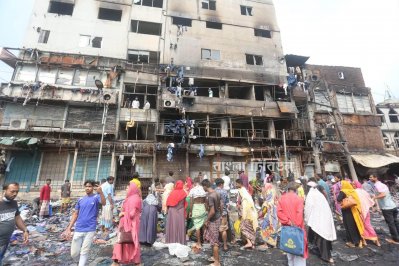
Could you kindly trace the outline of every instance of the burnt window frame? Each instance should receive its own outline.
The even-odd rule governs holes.
[[[241,15],[248,16],[253,16],[253,7],[244,5],[240,5],[240,7]]]
[[[55,1],[50,1],[49,4],[47,12],[48,13],[56,14],[61,15],[67,15],[72,16],[73,14],[75,4],[61,2]],[[57,10],[52,10],[52,8],[56,9]],[[59,11],[63,11],[64,12],[59,12]],[[56,6],[58,7],[55,7]],[[67,12],[68,11],[70,12]]]
[[[175,25],[179,25],[188,27],[192,27],[192,19],[180,17],[172,16],[172,24]]]
[[[246,58],[246,64],[248,65],[259,66],[263,66],[264,64],[263,60],[263,56],[261,55],[249,54],[247,53],[245,54]],[[248,59],[250,59],[248,58],[252,57],[253,64],[250,63]],[[259,64],[257,63],[257,59],[259,59],[260,57],[261,63],[262,64]]]
[[[272,37],[271,31],[269,30],[254,28],[254,36],[258,37],[267,38],[271,39]]]
[[[97,36],[93,36],[85,34],[79,34],[79,45],[77,45],[81,48],[89,47],[93,48],[102,48],[103,37]],[[89,41],[88,45],[84,46],[80,45],[80,41],[82,37],[88,37]],[[93,42],[96,38],[100,38],[100,46],[98,47],[96,45],[95,47]]]
[[[137,49],[128,49],[127,52],[127,60],[134,63],[138,63],[153,64],[159,64],[160,56],[160,52],[158,51],[141,50]],[[148,58],[147,62],[141,60],[133,61],[135,60],[130,60],[129,56],[134,54],[129,52],[138,52],[138,59],[140,56],[140,52],[144,52],[148,53]]]
[[[163,0],[140,0],[136,3],[135,4],[133,0],[133,4],[135,5],[138,5],[150,7],[159,8],[163,8]],[[149,4],[150,3],[152,4]]]
[[[106,8],[100,7],[99,9],[97,18],[101,20],[105,20],[109,21],[120,22],[122,21],[122,17],[123,13],[122,10]],[[115,13],[112,16],[108,14],[108,17],[103,17],[106,15],[102,12],[106,12],[104,11],[113,12]],[[120,18],[118,19],[114,19],[110,18],[113,16],[117,16]],[[119,14],[116,14],[117,13]]]
[[[201,0],[201,5],[202,9],[213,10],[211,11],[216,11],[216,0]]]
[[[389,119],[390,123],[399,123],[399,115],[397,111],[393,108],[390,108],[388,114]]]
[[[131,20],[130,31],[134,33],[141,34],[157,36],[161,36],[162,30],[162,23],[151,22],[147,21],[137,20]],[[155,25],[159,27],[159,31],[156,35],[156,32],[149,33],[142,30],[143,28],[144,27],[149,26],[151,25]],[[142,26],[140,25],[145,24]]]
[[[220,61],[221,59],[221,52],[220,50],[205,48],[201,48],[201,60],[207,60],[216,61]],[[204,58],[203,55],[203,51],[206,50],[210,52],[210,58]],[[217,59],[213,58],[213,54],[216,52],[218,53],[218,57],[220,58]]]
[[[208,21],[206,21],[206,28],[221,30],[223,29],[223,23]],[[221,26],[219,27],[214,27],[216,26]]]
[[[51,30],[46,30],[40,29],[38,41],[38,43],[47,44],[49,39],[50,31]]]

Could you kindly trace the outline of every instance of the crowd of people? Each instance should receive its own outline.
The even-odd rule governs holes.
[[[61,236],[71,241],[71,256],[81,266],[86,265],[92,243],[99,227],[106,236],[115,225],[118,233],[112,256],[114,266],[122,264],[141,264],[141,245],[152,245],[157,239],[157,233],[163,230],[165,244],[178,243],[186,246],[189,239],[193,240],[192,251],[201,251],[204,242],[210,243],[212,251],[208,259],[212,266],[221,266],[220,250],[228,251],[232,244],[240,240],[242,250],[281,248],[287,253],[288,265],[305,265],[309,250],[316,250],[321,260],[332,263],[332,242],[337,239],[336,226],[340,222],[346,230],[346,245],[351,248],[363,248],[370,241],[379,247],[381,243],[370,221],[370,212],[382,213],[392,238],[385,240],[389,243],[399,244],[399,222],[397,218],[398,211],[387,186],[372,175],[361,183],[336,175],[295,178],[291,176],[281,178],[275,174],[267,175],[258,174],[251,182],[244,171],[240,171],[238,179],[232,181],[228,170],[223,177],[215,179],[202,175],[193,178],[175,179],[172,171],[165,180],[155,179],[146,197],[142,201],[142,188],[138,173],[134,174],[132,179],[126,189],[126,196],[120,209],[116,210],[114,195],[114,177],[109,177],[100,184],[87,179],[84,184],[86,195],[77,201],[69,224]],[[24,232],[24,240],[28,241],[29,233],[20,216],[15,198],[20,186],[16,183],[3,185],[4,194],[0,204],[0,264],[8,245],[11,234],[16,226]],[[44,220],[49,214],[49,204],[51,189],[51,180],[47,180],[40,192],[39,205],[39,214]],[[66,211],[70,202],[71,184],[67,179],[61,190],[62,206],[61,211]],[[288,234],[288,228],[296,228],[300,233],[294,243],[282,243],[283,235]],[[284,245],[289,248],[299,246],[303,248],[299,251],[291,252],[284,249]]]

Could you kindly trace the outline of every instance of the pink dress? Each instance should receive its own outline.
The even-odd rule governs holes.
[[[122,264],[130,264],[134,263],[137,264],[141,263],[141,253],[139,239],[140,219],[141,209],[141,205],[142,201],[139,195],[139,191],[137,187],[134,183],[130,183],[126,198],[122,207],[122,211],[126,214],[120,219],[119,229],[122,229],[126,232],[131,232],[133,240],[133,243],[115,244],[114,247],[112,259]]]

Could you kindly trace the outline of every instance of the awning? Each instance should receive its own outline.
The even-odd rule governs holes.
[[[371,168],[378,168],[391,164],[395,163],[399,163],[399,157],[389,154],[380,155],[378,154],[368,154],[364,155],[352,155],[352,158],[358,163],[366,167]]]

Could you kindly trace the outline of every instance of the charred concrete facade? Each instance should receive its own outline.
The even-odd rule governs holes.
[[[343,174],[351,175],[348,166],[348,159],[345,155],[344,145],[346,145],[352,157],[355,166],[356,172],[359,177],[363,177],[368,173],[370,169],[369,165],[363,165],[363,159],[367,160],[369,155],[374,154],[384,156],[384,147],[380,130],[381,120],[376,111],[371,92],[365,85],[361,69],[352,67],[332,66],[310,65],[307,64],[303,66],[310,99],[308,107],[313,109],[316,138],[313,144],[319,152],[323,173],[330,172],[339,172]],[[336,115],[333,114],[335,109]]]
[[[259,165],[271,162],[274,171],[287,175],[287,169],[279,167],[283,161],[291,162],[289,168],[297,176],[304,172],[303,162],[311,162],[311,156],[303,156],[310,147],[303,117],[303,103],[295,104],[293,91],[286,85],[287,68],[273,4],[270,0],[255,1],[169,0],[49,0],[36,2],[23,46],[14,57],[10,49],[2,49],[1,59],[16,70],[9,84],[2,84],[0,99],[2,103],[0,132],[7,165],[6,180],[20,181],[29,189],[39,185],[48,177],[60,184],[68,178],[78,187],[86,179],[94,177],[101,137],[104,105],[108,106],[100,171],[100,179],[112,174],[117,177],[117,188],[123,189],[134,171],[140,172],[145,187],[149,185],[153,177],[165,177],[170,170],[175,171],[175,177],[197,176],[199,172],[214,177],[221,176],[228,166],[234,179],[237,170],[245,168],[250,176],[254,177]],[[100,80],[104,88],[96,86]]]
[[[383,102],[376,105],[376,109],[381,118],[382,122],[381,129],[386,150],[394,155],[398,155],[399,145],[399,101],[396,99],[388,99]]]

